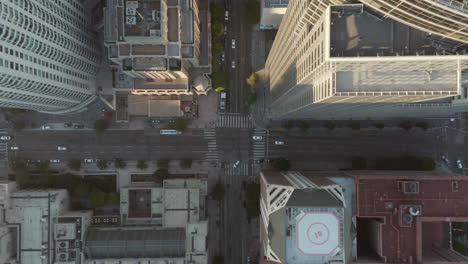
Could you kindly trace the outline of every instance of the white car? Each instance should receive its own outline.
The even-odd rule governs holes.
[[[84,163],[93,163],[96,161],[93,159],[84,159]]]
[[[236,68],[236,66],[235,61],[232,61],[232,68]]]
[[[233,45],[231,45],[233,49],[236,48],[236,43],[235,39],[232,39],[232,40],[231,44]]]
[[[276,141],[275,140],[275,145],[284,145],[284,141],[278,141],[280,140]]]
[[[17,146],[11,146],[10,149],[13,150],[19,150],[19,147]]]
[[[235,162],[233,166],[235,168],[237,168],[239,166],[240,162],[239,160]]]
[[[57,149],[59,151],[65,151],[68,149],[66,147],[62,146],[58,146]]]
[[[461,160],[457,160],[457,165],[459,169],[462,169],[463,168],[463,164],[462,164]]]
[[[229,11],[226,10],[225,13],[225,20],[227,21],[229,18]]]
[[[52,127],[48,125],[44,125],[40,128],[43,130],[50,130],[51,128]]]
[[[223,61],[224,63],[225,57],[224,51],[221,55],[221,61]]]
[[[253,138],[252,136],[253,140],[261,140],[264,138],[261,136],[253,136]]]
[[[448,159],[445,155],[442,155],[441,159],[448,164],[450,163]]]
[[[60,163],[60,160],[57,159],[53,159],[48,162],[52,164],[56,164]]]
[[[5,136],[0,136],[0,140],[5,140],[3,141],[11,140],[11,136],[3,135]]]

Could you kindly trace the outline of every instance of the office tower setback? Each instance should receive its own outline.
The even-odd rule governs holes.
[[[27,109],[58,114],[72,112],[80,109],[95,99],[95,76],[98,70],[100,59],[97,37],[91,30],[92,22],[91,13],[85,6],[82,1],[70,0],[14,1],[0,0],[0,107],[6,107]]]
[[[462,71],[468,67],[468,46],[459,41],[466,41],[462,36],[464,31],[455,24],[444,32],[435,30],[434,23],[440,20],[426,16],[419,19],[405,20],[397,16],[397,10],[405,5],[399,5],[391,12],[383,14],[385,9],[379,9],[374,1],[362,1],[370,4],[340,4],[348,1],[298,1],[290,2],[266,63],[266,71],[269,76],[269,110],[270,118],[277,119],[293,118],[338,119],[359,119],[400,117],[448,116],[468,109],[467,104],[452,100],[462,93]],[[464,21],[462,10],[447,6],[446,11],[439,10],[438,16],[444,14],[448,18],[448,10],[460,15],[460,20]]]

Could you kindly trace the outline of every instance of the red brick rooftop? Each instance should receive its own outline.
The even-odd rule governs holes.
[[[422,263],[423,259],[431,258],[439,263],[446,263],[441,260],[463,263],[461,256],[448,249],[448,222],[455,221],[468,222],[468,177],[447,175],[439,176],[419,176],[410,174],[406,176],[359,176],[356,180],[356,186],[358,217],[372,217],[381,221],[381,233],[373,225],[371,229],[378,245],[376,247],[384,261],[392,263]],[[402,219],[402,215],[408,215],[408,208],[404,205],[421,205],[421,215],[413,217],[412,223],[406,225]],[[413,181],[419,183],[418,193],[403,193],[402,186],[403,181]]]

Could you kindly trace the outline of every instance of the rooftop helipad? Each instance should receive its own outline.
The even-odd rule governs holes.
[[[297,238],[297,249],[305,255],[315,255],[328,256],[333,255],[340,249],[340,237],[339,233],[340,227],[340,222],[336,216],[332,213],[326,212],[323,213],[319,212],[309,212],[300,217],[296,224]]]

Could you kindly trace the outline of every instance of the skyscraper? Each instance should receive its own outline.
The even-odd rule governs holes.
[[[91,30],[92,23],[91,12],[86,8],[81,0],[68,0],[14,1],[0,0],[0,107],[20,108],[58,114],[76,111],[95,99],[95,76],[98,70],[100,59],[97,37]]]
[[[451,115],[468,109],[466,104],[454,102],[452,98],[461,94],[461,72],[468,67],[468,46],[460,41],[467,41],[463,36],[466,31],[455,22],[450,29],[445,25],[445,31],[440,29],[444,19],[436,19],[440,16],[447,18],[456,16],[464,22],[464,10],[449,6],[436,12],[431,10],[431,5],[421,5],[425,11],[420,13],[420,17],[413,13],[412,18],[400,16],[405,11],[397,9],[405,6],[394,3],[393,10],[388,10],[374,1],[360,1],[367,4],[344,4],[352,1],[344,1],[298,0],[290,3],[287,10],[266,63],[266,70],[270,79],[269,96],[270,118],[277,119],[291,118],[340,119],[354,118],[359,119],[396,117],[401,116],[432,116]]]

